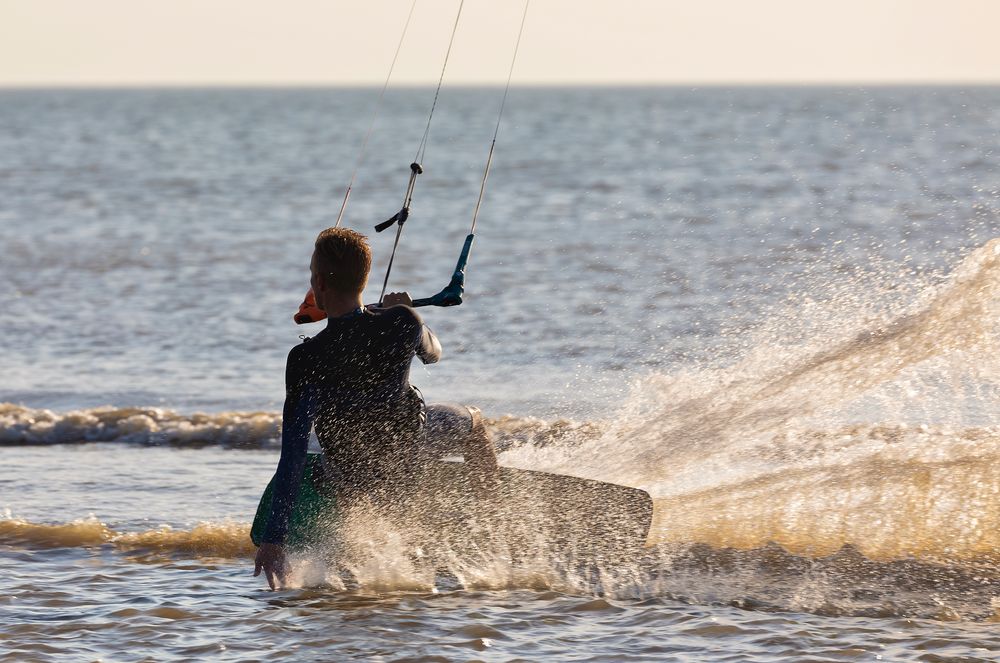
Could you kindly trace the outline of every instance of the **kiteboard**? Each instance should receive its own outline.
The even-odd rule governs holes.
[[[394,497],[393,516],[404,521],[413,547],[425,550],[446,547],[453,552],[501,543],[512,551],[530,555],[545,554],[576,558],[612,560],[644,547],[652,516],[652,500],[648,493],[639,489],[582,478],[514,468],[500,468],[497,482],[485,488],[464,463],[440,461],[423,468],[416,488]],[[340,513],[325,476],[321,454],[308,454],[300,490],[290,518],[286,544],[293,549],[325,544],[335,534]],[[271,508],[273,478],[260,500],[250,533],[253,544],[260,546]]]

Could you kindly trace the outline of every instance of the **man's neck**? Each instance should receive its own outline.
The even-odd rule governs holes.
[[[326,302],[325,311],[329,319],[341,317],[363,307],[363,302],[360,294],[352,297],[337,298],[331,302]]]

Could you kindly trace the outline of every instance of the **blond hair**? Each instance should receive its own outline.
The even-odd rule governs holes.
[[[316,269],[322,275],[333,291],[343,294],[360,294],[366,286],[371,265],[371,252],[366,236],[348,228],[327,228],[318,234],[315,244]]]

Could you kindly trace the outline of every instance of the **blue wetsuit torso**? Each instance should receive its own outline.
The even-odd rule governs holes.
[[[441,351],[440,344],[413,308],[398,306],[386,309],[360,309],[348,315],[329,319],[327,327],[315,337],[291,349],[286,364],[286,397],[283,412],[282,450],[275,476],[271,513],[263,540],[269,543],[283,543],[304,466],[310,430],[313,424],[328,464],[336,470],[338,494],[346,497],[386,487],[405,479],[415,459],[421,458],[420,449],[423,404],[420,396],[409,383],[410,360],[417,354],[425,364],[438,361]]]

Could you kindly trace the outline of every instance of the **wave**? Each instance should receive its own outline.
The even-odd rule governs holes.
[[[852,425],[787,431],[688,463],[681,463],[646,486],[654,497],[654,519],[649,541],[654,544],[696,544],[751,550],[773,542],[797,554],[822,557],[850,544],[874,561],[911,558],[948,563],[998,559],[1000,551],[1000,426],[953,428],[946,426],[888,424]],[[4,416],[44,423],[31,428],[20,422],[6,430],[17,430],[19,444],[27,437],[49,440],[84,439],[152,444],[195,445],[214,444],[242,448],[276,445],[278,421],[261,413],[234,413],[185,417],[162,410],[105,408],[61,415],[9,405],[0,409]],[[552,469],[564,456],[582,456],[589,445],[606,433],[610,425],[600,422],[547,421],[533,418],[503,417],[488,422],[502,449],[502,464],[529,469]],[[23,526],[15,538],[38,542],[78,541],[94,544],[176,546],[187,545],[185,535],[164,528],[144,535],[114,533],[92,520],[56,526]],[[228,549],[231,530],[219,531],[215,524],[191,545]],[[615,472],[615,465],[607,461],[597,478],[606,479]],[[0,533],[14,537],[12,521],[3,521]],[[111,423],[138,419],[144,420],[141,427]]]
[[[182,446],[219,445],[240,448],[267,447],[280,440],[280,414],[265,412],[228,412],[184,415],[168,409],[131,407],[122,408],[100,407],[60,413],[8,403],[0,403],[0,445],[29,445],[92,442],[112,442]]]
[[[652,537],[662,542],[697,542],[750,549],[775,541],[793,552],[815,556],[829,555],[845,545],[854,546],[870,560],[918,559],[946,563],[966,562],[1000,565],[1000,427],[967,429],[958,432],[927,427],[858,426],[811,434],[815,458],[807,459],[801,453],[794,464],[784,464],[779,459],[789,449],[778,444],[760,451],[759,461],[778,466],[746,479],[656,499]],[[796,450],[807,440],[794,440]]]
[[[390,592],[447,589],[532,589],[623,598],[661,597],[695,604],[725,604],[744,609],[771,612],[798,611],[830,616],[915,617],[941,620],[1000,620],[1000,566],[995,559],[972,562],[929,562],[911,558],[888,561],[871,559],[850,544],[824,556],[799,555],[773,542],[745,550],[702,543],[661,544],[599,567],[532,554],[516,564],[507,550],[438,556],[447,566],[421,567],[418,555],[390,531],[370,531],[354,544],[360,555],[331,561],[331,551],[344,549],[332,542],[329,550],[313,549],[292,556],[291,586]],[[0,521],[0,545],[29,551],[110,546],[126,559],[142,563],[172,564],[179,560],[199,559],[211,565],[227,559],[250,566],[254,551],[245,522],[201,523],[188,530],[163,527],[133,532],[118,532],[93,518],[65,523],[43,524],[8,518]]]
[[[20,519],[9,518],[0,520],[0,545],[33,548],[83,548],[109,545],[122,551],[150,554],[222,558],[251,557],[255,549],[249,538],[249,525],[244,523],[200,523],[189,530],[177,529],[164,525],[153,529],[136,532],[117,532],[95,518],[81,519],[65,523],[49,524],[35,523]]]
[[[169,409],[136,407],[116,408],[111,406],[77,410],[61,413],[9,403],[0,403],[0,446],[68,444],[94,442],[107,442],[184,447],[217,446],[229,448],[266,448],[280,445],[281,415],[276,412],[242,411],[184,414]],[[602,429],[599,422],[579,422],[562,419],[550,421],[537,418],[506,415],[486,420],[500,449],[524,445],[543,447],[554,445],[569,445],[599,436]]]

